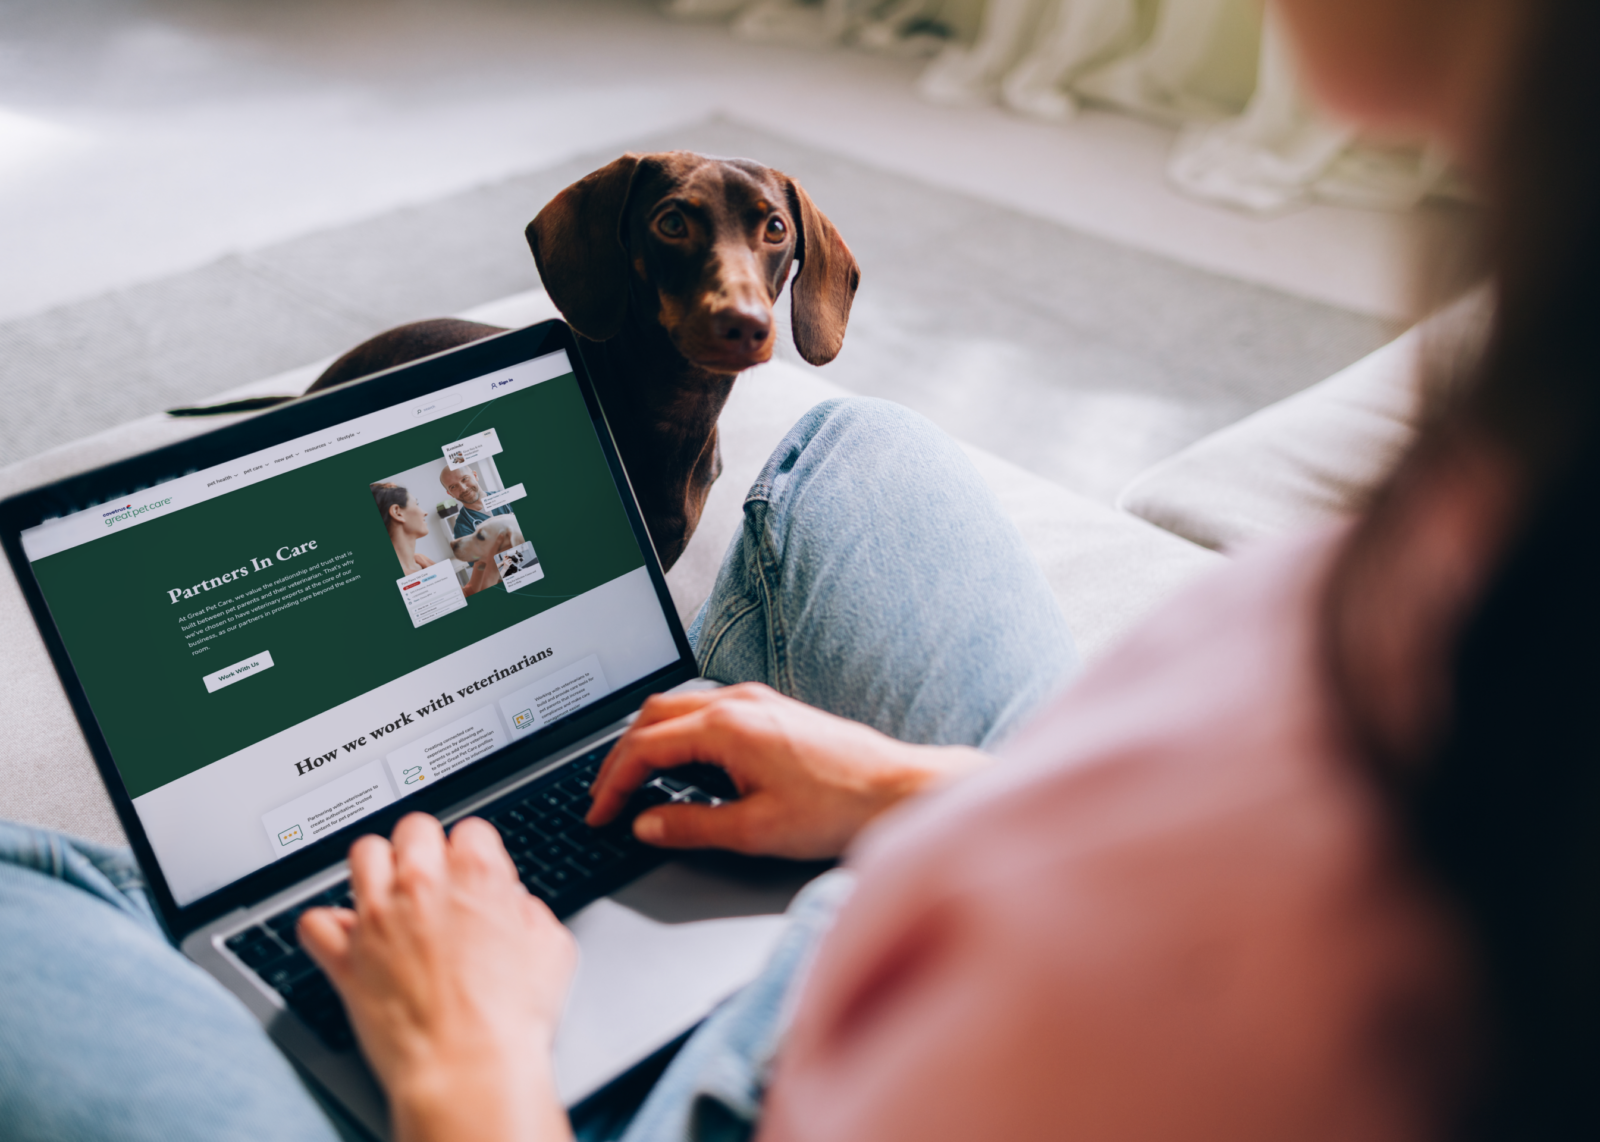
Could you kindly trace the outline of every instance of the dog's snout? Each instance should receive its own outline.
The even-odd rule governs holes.
[[[713,334],[716,339],[749,350],[754,350],[764,344],[771,333],[771,315],[765,308],[752,306],[737,306],[722,310],[713,315],[712,322]]]

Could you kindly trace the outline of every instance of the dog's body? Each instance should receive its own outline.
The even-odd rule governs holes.
[[[524,537],[515,525],[511,516],[493,516],[480,524],[471,534],[450,540],[452,555],[455,559],[468,563],[489,559],[496,554],[510,550],[525,542]]]
[[[675,564],[699,521],[709,489],[722,470],[716,422],[739,373],[773,355],[772,310],[796,260],[801,267],[791,287],[793,337],[803,359],[820,366],[838,354],[859,279],[858,265],[837,232],[793,179],[755,163],[672,152],[642,156],[626,155],[562,191],[528,224],[527,237],[549,296],[575,331],[664,570]],[[315,391],[490,335],[499,327],[443,318],[390,329],[341,357],[310,388]]]

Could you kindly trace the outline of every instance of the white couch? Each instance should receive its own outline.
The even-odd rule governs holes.
[[[1117,509],[1093,502],[977,448],[963,446],[1043,566],[1086,659],[1096,658],[1137,620],[1241,542],[1303,527],[1337,515],[1356,501],[1410,435],[1415,332],[1312,388],[1203,440],[1132,482]],[[55,828],[109,844],[124,840],[87,747],[8,566],[0,574],[0,646],[4,647],[0,696],[0,817]],[[725,550],[740,523],[742,495],[771,450],[806,408],[844,391],[810,370],[774,362],[740,378],[722,419],[725,471],[712,492],[700,528],[667,579],[686,622],[708,591]],[[156,414],[0,470],[0,498],[215,427],[219,419],[179,419]],[[555,314],[544,294],[535,290],[479,308],[463,316],[509,325],[526,324]],[[222,395],[300,393],[326,364],[322,360]]]

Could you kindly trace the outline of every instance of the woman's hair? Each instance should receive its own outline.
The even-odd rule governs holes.
[[[1373,758],[1418,860],[1448,896],[1473,944],[1484,1032],[1483,1065],[1454,1137],[1494,1140],[1600,1138],[1600,528],[1600,172],[1600,3],[1595,0],[1504,0],[1524,6],[1526,38],[1483,166],[1484,226],[1497,305],[1489,338],[1472,374],[1434,409],[1414,448],[1357,528],[1341,564],[1343,571],[1400,516],[1406,480],[1464,440],[1489,448],[1501,462],[1515,504],[1509,530],[1449,652],[1444,725],[1417,758]],[[1359,666],[1335,634],[1329,643],[1334,675],[1360,739]]]
[[[411,496],[406,488],[390,482],[378,482],[369,486],[382,519],[386,527],[392,527],[397,524],[390,512],[391,507],[400,507],[403,511]]]

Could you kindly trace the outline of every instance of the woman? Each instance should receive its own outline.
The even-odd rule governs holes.
[[[369,486],[405,575],[433,565],[433,561],[415,550],[416,542],[428,535],[428,512],[405,488],[389,482],[379,482]]]
[[[1440,399],[1417,444],[1356,526],[1260,552],[1194,589],[1030,721],[1028,711],[1071,661],[1047,591],[954,447],[918,419],[871,401],[821,406],[796,426],[751,491],[745,526],[692,633],[709,676],[774,684],[653,700],[601,771],[593,817],[605,819],[646,769],[702,758],[727,766],[745,795],[729,807],[662,806],[635,827],[652,843],[851,859],[801,897],[792,931],[767,972],[698,1030],[632,1118],[627,1137],[900,1138],[1493,1138],[1600,1137],[1591,1091],[1600,1028],[1595,735],[1586,716],[1595,682],[1594,534],[1584,510],[1600,496],[1600,349],[1590,331],[1599,300],[1600,164],[1592,153],[1600,14],[1589,0],[1284,0],[1312,76],[1330,102],[1375,126],[1426,127],[1475,169],[1486,198],[1498,308],[1491,344],[1471,377]],[[466,820],[449,835],[416,815],[350,852],[357,909],[307,912],[299,936],[341,989],[402,1138],[564,1138],[570,1130],[550,1081],[549,1048],[573,959],[565,929],[521,889],[492,829]],[[315,1134],[316,1114],[254,1039],[196,998],[177,1025],[207,1043],[183,1061],[208,1078],[207,1128],[272,1121],[277,1135]],[[119,1002],[100,1007],[92,1073],[135,1106],[127,1056],[102,1040],[153,1034]],[[71,848],[62,873],[116,905],[111,857]],[[33,1088],[63,1083],[55,1041],[4,1058]],[[16,954],[61,950],[59,892],[44,925],[13,925]],[[177,969],[150,954],[123,958],[172,975],[159,995],[182,993]],[[43,1121],[55,1103],[40,1094],[14,1105]],[[27,1023],[69,1037],[80,1018]]]
[[[1010,766],[887,810],[988,760],[969,748],[908,746],[758,687],[656,699],[611,755],[596,785],[595,821],[607,819],[648,770],[699,758],[727,766],[745,795],[732,807],[661,807],[637,821],[646,841],[801,856],[849,852],[859,881],[798,981],[773,970],[692,1039],[633,1120],[628,1137],[899,1138],[1384,1138],[1600,1136],[1592,1085],[1600,1067],[1600,761],[1589,713],[1596,685],[1593,503],[1600,502],[1600,350],[1593,335],[1600,269],[1600,8],[1584,0],[1286,0],[1282,7],[1328,102],[1374,128],[1423,129],[1452,147],[1483,187],[1498,309],[1491,342],[1472,375],[1440,395],[1417,444],[1356,526],[1249,558],[1171,608],[1005,746]],[[549,1093],[547,1050],[571,953],[557,926],[521,897],[490,829],[467,821],[450,838],[416,817],[352,850],[359,911],[309,913],[301,937],[336,980],[394,1102],[402,1136],[562,1137],[567,1127]],[[763,680],[871,724],[880,712],[848,686],[835,693],[774,646],[822,642],[807,664],[897,666],[807,628],[803,615],[849,592],[814,571],[832,552],[806,547],[805,498],[823,496],[829,431],[849,444],[851,413],[823,408],[791,435],[756,487],[751,517],[696,628],[698,654],[712,677]],[[812,929],[846,891],[834,881],[801,907]],[[433,998],[468,977],[480,981],[461,1002]],[[972,743],[1006,723],[989,705]]]

